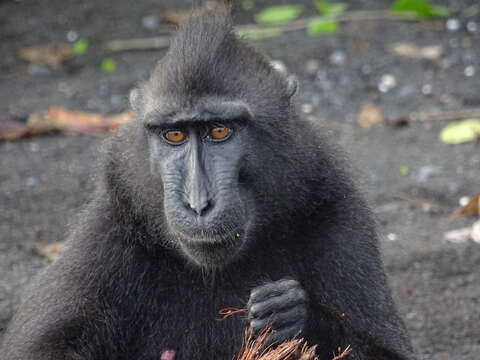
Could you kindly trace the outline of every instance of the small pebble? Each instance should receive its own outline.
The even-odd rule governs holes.
[[[36,186],[39,182],[37,178],[35,177],[28,177],[25,182],[26,185],[30,187]]]
[[[160,23],[159,17],[155,15],[147,15],[142,18],[142,25],[145,29],[150,30],[152,30],[157,29]]]
[[[78,32],[74,30],[71,30],[67,32],[66,37],[68,42],[76,42],[74,41],[78,40],[79,36]]]
[[[449,40],[449,44],[451,48],[458,48],[460,43],[458,39],[457,38],[453,38]]]
[[[464,70],[464,72],[465,76],[470,77],[474,76],[475,74],[475,67],[471,65],[467,66]]]
[[[363,64],[361,68],[361,72],[366,75],[370,75],[372,73],[372,69],[371,65],[367,64]]]
[[[446,28],[450,31],[456,31],[460,28],[461,24],[459,20],[454,18],[450,19],[449,18],[446,22]]]
[[[387,240],[392,241],[396,241],[398,238],[396,234],[394,233],[389,233],[387,236]]]
[[[301,111],[306,114],[311,114],[313,111],[313,106],[310,104],[306,103],[301,105]]]
[[[317,71],[320,67],[320,62],[317,60],[315,59],[311,59],[307,61],[305,65],[305,68],[308,73],[313,74],[317,72]]]
[[[459,205],[461,206],[465,206],[469,203],[470,199],[468,196],[464,196],[459,199]]]
[[[383,74],[378,85],[378,88],[380,92],[385,93],[389,91],[394,88],[397,84],[396,78],[393,75],[389,74]]]
[[[409,320],[412,320],[418,318],[418,314],[415,312],[410,312],[406,314],[406,318]]]
[[[476,22],[472,21],[469,21],[467,24],[467,30],[472,33],[477,31],[478,30],[478,26]]]
[[[443,69],[447,69],[451,67],[455,62],[453,58],[451,57],[446,57],[441,60],[440,65]]]
[[[432,89],[433,89],[431,84],[425,84],[423,85],[421,90],[424,95],[430,95],[432,93]]]
[[[343,65],[345,62],[346,58],[345,53],[339,50],[336,51],[334,51],[331,55],[330,53],[329,59],[330,63],[334,65]]]

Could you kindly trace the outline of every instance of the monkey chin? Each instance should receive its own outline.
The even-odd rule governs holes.
[[[205,268],[217,268],[225,266],[237,257],[244,244],[244,240],[241,235],[241,231],[236,231],[231,236],[213,237],[208,238],[204,237],[193,237],[177,236],[177,240],[180,248],[187,258],[196,265]]]

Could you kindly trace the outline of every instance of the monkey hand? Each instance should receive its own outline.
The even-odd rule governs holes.
[[[278,281],[272,282],[266,284],[255,288],[251,291],[250,298],[247,304],[249,324],[249,330],[255,334],[259,334],[264,330],[269,327],[273,330],[268,339],[269,343],[279,343],[296,336],[304,329],[307,312],[307,295],[298,281],[289,279],[283,279]]]

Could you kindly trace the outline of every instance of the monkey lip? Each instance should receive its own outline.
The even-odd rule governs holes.
[[[225,265],[227,263],[239,252],[242,247],[245,240],[242,231],[235,231],[233,232],[218,234],[207,234],[202,232],[195,234],[177,234],[180,247],[188,258],[198,265],[204,267],[213,267]]]
[[[180,231],[180,241],[185,243],[189,245],[209,245],[216,244],[218,245],[223,244],[225,245],[239,243],[243,242],[243,230],[237,230],[228,232],[199,230],[192,231]]]

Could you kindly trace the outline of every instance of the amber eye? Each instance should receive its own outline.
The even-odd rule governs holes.
[[[226,127],[214,127],[216,128],[212,128],[209,132],[209,136],[212,140],[217,141],[222,141],[228,139],[231,134],[231,129],[230,129]]]
[[[186,140],[187,136],[186,132],[178,130],[169,130],[164,133],[164,136],[167,141],[173,144],[180,144],[184,142]]]

